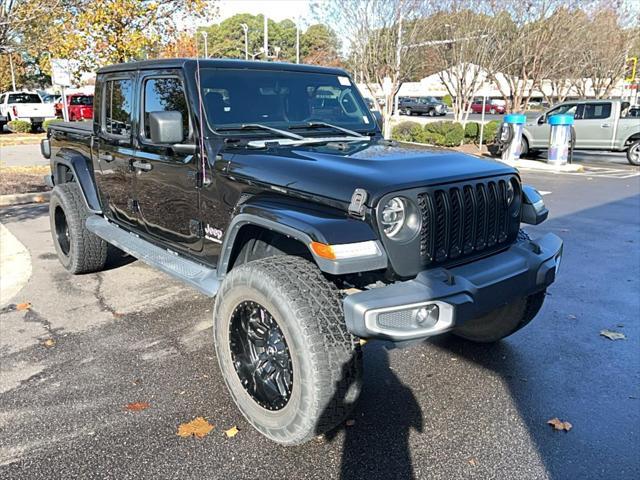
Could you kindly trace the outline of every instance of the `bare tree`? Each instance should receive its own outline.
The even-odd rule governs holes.
[[[421,67],[422,60],[419,48],[413,48],[424,39],[427,25],[419,20],[426,17],[431,7],[431,2],[423,0],[353,0],[345,2],[341,0],[329,0],[314,7],[314,11],[322,20],[336,30],[341,37],[347,40],[350,51],[350,64],[367,86],[371,92],[383,91],[383,102],[377,102],[385,120],[385,136],[390,138],[391,128],[390,118],[393,112],[395,98],[402,84],[413,76]]]

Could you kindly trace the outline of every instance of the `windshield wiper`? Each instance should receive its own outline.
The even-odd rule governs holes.
[[[239,130],[264,130],[276,133],[285,137],[297,140],[301,140],[305,137],[287,131],[260,124],[244,124],[234,127],[228,127],[220,128],[216,129],[216,132],[228,131]]]
[[[355,131],[325,122],[319,122],[314,121],[308,122],[303,124],[290,126],[289,129],[314,128],[327,127],[332,128],[355,137],[363,137],[363,135]]]

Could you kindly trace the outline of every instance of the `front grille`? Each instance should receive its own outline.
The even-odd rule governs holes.
[[[499,249],[507,244],[514,231],[517,235],[517,219],[510,215],[506,202],[507,179],[500,179],[462,184],[444,188],[437,188],[417,194],[417,201],[422,217],[422,226],[420,234],[420,255],[423,265],[440,264]]]

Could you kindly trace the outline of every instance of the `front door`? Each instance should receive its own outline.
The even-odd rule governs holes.
[[[195,143],[191,118],[186,98],[183,80],[180,71],[164,70],[162,71],[141,73],[139,80],[140,103],[139,110],[138,147],[135,160],[132,164],[135,172],[136,198],[140,218],[148,234],[178,249],[197,251],[202,250],[202,237],[198,234],[199,208],[198,163],[196,155],[179,153],[173,149],[172,145],[154,144],[150,137],[149,116],[150,112],[177,111],[183,115],[183,143]]]
[[[576,148],[603,149],[610,149],[614,131],[615,120],[611,118],[612,112],[612,106],[611,102],[590,102],[583,105],[583,110],[577,115],[575,120],[576,142]]]
[[[134,105],[134,74],[119,74],[106,77],[98,84],[102,86],[100,91],[96,92],[99,104],[94,150],[99,168],[94,172],[98,188],[101,193],[101,201],[106,215],[120,223],[134,227],[138,226],[138,219],[133,199],[133,194],[135,186],[135,177],[130,168],[130,163],[135,154],[132,145],[133,124],[132,117]]]

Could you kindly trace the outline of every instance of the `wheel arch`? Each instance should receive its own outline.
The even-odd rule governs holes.
[[[84,200],[88,208],[91,213],[102,213],[93,175],[88,166],[89,160],[80,153],[65,149],[62,149],[52,160],[53,181],[55,185],[71,182],[75,182],[78,184]]]
[[[259,200],[254,202],[250,201],[242,205],[228,227],[218,262],[218,271],[220,276],[224,276],[233,266],[235,260],[242,247],[248,240],[257,236],[265,236],[283,240],[285,244],[294,241],[303,246],[303,249],[295,248],[298,253],[303,252],[309,256],[323,272],[336,275],[383,269],[387,267],[387,258],[383,248],[372,229],[365,222],[340,216],[329,217],[317,210],[305,209],[297,201],[283,203]],[[372,241],[377,242],[380,254],[375,256],[335,260],[330,260],[319,256],[309,247],[313,241],[330,245],[365,242]],[[293,204],[297,204],[300,208],[292,209]]]
[[[640,140],[640,132],[635,132],[628,137],[623,144],[625,148],[629,146],[632,143]]]

